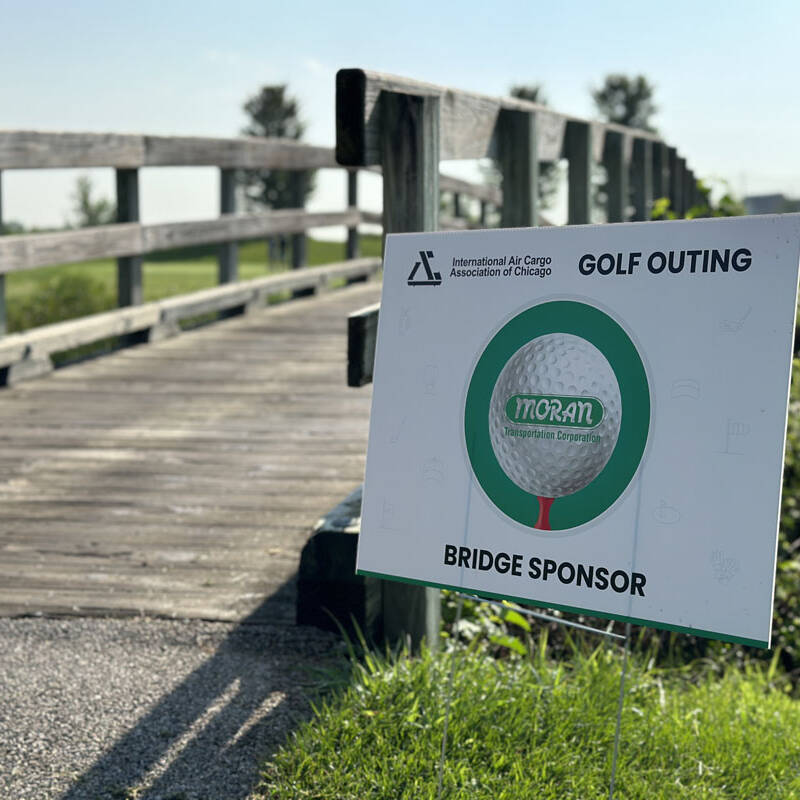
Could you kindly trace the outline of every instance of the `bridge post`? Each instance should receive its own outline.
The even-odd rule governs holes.
[[[658,142],[653,144],[653,190],[655,198],[667,197],[669,192],[669,164],[668,147],[663,143]]]
[[[692,170],[686,169],[684,176],[684,201],[684,216],[695,204],[695,192],[696,184],[694,174]]]
[[[501,227],[529,227],[538,225],[538,189],[539,171],[537,123],[535,113],[515,110],[501,110],[498,120],[498,152],[502,177],[503,203],[501,214]]]
[[[0,274],[0,336],[4,336],[7,332],[7,318],[5,288],[5,274]],[[4,235],[3,209],[2,198],[2,170],[0,170],[0,236]]]
[[[118,307],[142,304],[143,300],[142,271],[142,256],[125,256],[117,259],[118,293]],[[127,169],[117,168],[116,173],[117,220],[119,223],[139,222],[139,201],[138,168]]]
[[[633,142],[633,201],[634,209],[633,220],[638,221],[650,220],[653,201],[653,167],[652,144],[651,140],[635,138]]]
[[[568,225],[585,224],[591,222],[592,191],[591,179],[593,156],[591,124],[571,120],[567,122],[564,144],[564,154],[568,161]]]
[[[382,152],[384,227],[385,233],[431,231],[438,228],[439,202],[439,163],[440,143],[439,120],[439,99],[388,92],[382,96],[381,148]],[[409,637],[415,647],[424,639],[432,650],[438,646],[440,619],[440,590],[387,580],[383,586],[383,606],[384,634],[389,641]]]
[[[358,204],[358,170],[352,169],[347,172],[348,179],[347,200],[347,208],[357,208]],[[359,235],[357,226],[352,226],[347,232],[346,259],[354,259],[359,257],[360,248]]]
[[[305,232],[291,234],[291,269],[299,269],[307,265],[307,237]],[[293,207],[298,208],[304,208],[307,182],[309,177],[307,171],[298,170],[293,173],[291,180],[293,199]],[[314,293],[314,288],[295,290],[292,293],[294,297],[308,296]]]
[[[238,281],[238,243],[235,241],[223,242],[219,247],[218,258],[218,284]],[[236,210],[235,203],[236,169],[220,168],[220,215],[234,214]]]
[[[669,146],[668,151],[669,181],[669,192],[670,206],[678,218],[682,216],[681,206],[682,204],[682,172],[680,164],[680,159],[677,154],[677,149]]]
[[[610,131],[606,133],[603,155],[603,164],[607,173],[607,204],[606,213],[608,222],[623,222],[627,220],[629,197],[629,178],[631,166],[631,137],[615,131]]]

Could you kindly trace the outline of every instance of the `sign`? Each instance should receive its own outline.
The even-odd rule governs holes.
[[[357,568],[360,573],[467,591],[763,647],[769,647],[783,457],[800,254],[800,214],[726,219],[388,236],[374,375],[374,390]]]

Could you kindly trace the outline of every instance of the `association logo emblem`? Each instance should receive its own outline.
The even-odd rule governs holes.
[[[439,286],[442,282],[441,273],[432,269],[431,262],[434,257],[433,251],[427,250],[419,250],[419,259],[414,264],[407,281],[409,286]],[[416,277],[421,267],[424,271],[426,278],[425,280],[417,280]]]
[[[561,531],[582,527],[605,512],[623,495],[639,468],[649,434],[651,411],[650,389],[644,364],[633,342],[622,326],[605,312],[587,303],[566,300],[541,303],[518,314],[492,336],[475,366],[466,395],[464,422],[465,445],[473,472],[485,495],[504,515],[531,529]]]

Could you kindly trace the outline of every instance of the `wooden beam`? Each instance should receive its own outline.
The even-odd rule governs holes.
[[[388,233],[416,231],[433,231],[437,229],[439,212],[440,102],[438,97],[423,97],[385,92],[382,97],[380,111],[381,120],[379,145],[384,178],[383,190],[384,231]],[[438,647],[440,620],[440,598],[438,590],[387,581],[383,584],[383,610],[384,634],[389,641],[403,641],[408,637],[416,648],[424,638],[432,651]]]
[[[67,133],[32,131],[0,131],[0,168],[12,169],[111,167],[132,169],[148,166],[217,166],[223,168],[265,168],[308,169],[337,167],[333,150],[286,139],[253,137],[231,138],[175,137],[86,133]]]
[[[302,209],[287,209],[252,215],[231,215],[211,220],[145,225],[130,223],[43,234],[29,234],[0,237],[0,275],[45,266],[95,259],[139,255],[172,248],[221,243],[225,241],[255,239],[274,234],[298,232],[313,227],[352,225],[362,220],[362,214],[356,210],[340,212],[307,212]]]
[[[591,222],[592,193],[592,168],[593,148],[591,124],[579,122],[570,122],[567,126],[564,147],[564,154],[568,161],[568,225],[585,224]]]
[[[385,93],[382,99],[381,115],[383,120],[382,158],[383,170],[383,216],[385,233],[425,231],[435,231],[438,226],[439,204],[439,98],[421,98],[408,95]]]
[[[238,244],[235,240],[224,242],[219,245],[218,262],[218,283],[228,283],[238,280]],[[236,169],[220,169],[220,216],[236,214],[235,202]]]
[[[336,155],[338,163],[347,166],[365,166],[381,163],[381,119],[380,100],[384,95],[395,94],[438,99],[440,103],[441,137],[440,153],[443,160],[495,157],[497,153],[496,130],[500,110],[536,112],[539,137],[539,158],[543,161],[557,160],[560,155],[565,124],[571,122],[590,123],[586,120],[559,113],[538,104],[514,98],[491,97],[390,75],[358,69],[345,69],[337,72],[336,83],[337,144]],[[593,123],[604,131],[613,130],[644,138],[659,140],[655,134],[618,125]]]
[[[607,204],[606,213],[608,222],[623,222],[627,219],[629,199],[629,178],[631,166],[632,140],[629,136],[616,132],[609,132],[606,137],[603,153],[603,162],[607,175]]]
[[[653,202],[653,177],[652,173],[653,163],[652,151],[653,143],[648,140],[635,139],[633,145],[633,161],[632,165],[633,179],[633,202],[634,210],[633,219],[637,221],[650,220]]]
[[[456,193],[465,196],[488,202],[496,206],[501,206],[503,202],[503,196],[502,191],[499,187],[487,184],[477,184],[446,175],[440,173],[439,180],[439,185],[440,191],[444,191]]]
[[[140,255],[128,255],[117,258],[117,294],[119,307],[142,304],[143,299],[142,272],[142,260]],[[138,169],[116,169],[117,219],[119,223],[139,222],[139,204]]]
[[[5,275],[0,274],[0,337],[4,336],[7,332],[7,314],[6,303],[5,280]],[[2,172],[0,169],[0,237],[5,234],[4,226],[3,207]]]
[[[498,121],[498,149],[504,201],[502,208],[501,224],[504,228],[538,226],[538,191],[539,169],[537,119],[535,113],[511,110],[501,110]]]

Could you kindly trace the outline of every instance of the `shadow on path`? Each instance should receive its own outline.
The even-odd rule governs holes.
[[[320,679],[313,676],[313,669],[333,664],[342,652],[337,636],[314,629],[286,624],[264,624],[271,618],[285,618],[286,595],[293,595],[293,580],[282,587],[238,625],[224,627],[216,641],[202,643],[210,652],[198,667],[167,692],[61,796],[63,800],[246,800],[258,783],[260,763],[281,744],[292,729],[309,715],[307,690]]]

